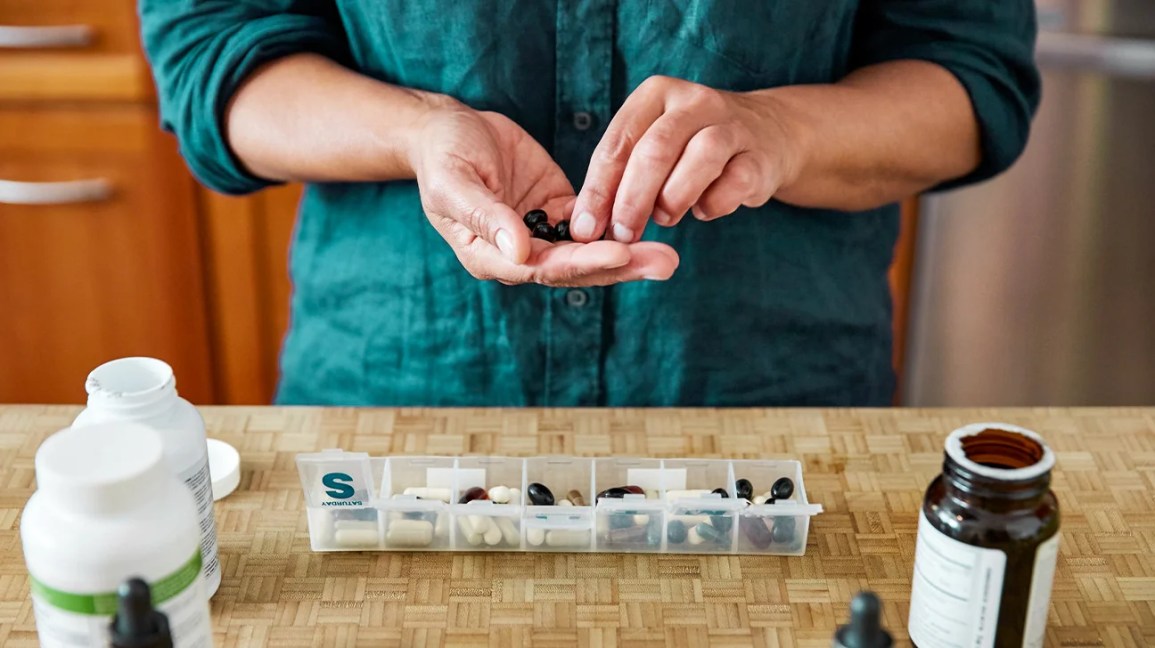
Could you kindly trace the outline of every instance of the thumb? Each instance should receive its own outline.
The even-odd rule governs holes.
[[[478,236],[498,248],[506,259],[515,264],[524,264],[531,253],[530,237],[521,217],[508,205],[503,202],[476,176],[456,173],[444,185],[443,198],[447,216],[458,222]]]

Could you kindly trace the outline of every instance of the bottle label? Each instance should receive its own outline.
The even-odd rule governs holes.
[[[192,468],[181,473],[179,477],[194,496],[198,513],[201,536],[201,553],[206,584],[209,592],[214,591],[219,579],[219,565],[217,541],[213,508],[212,484],[207,455],[205,455],[202,462]]]
[[[33,577],[31,581],[31,595],[38,636],[41,648],[106,648],[109,643],[109,624],[116,611],[117,597],[115,592],[92,594],[76,594],[55,589],[38,581]],[[175,648],[212,648],[212,633],[208,607],[203,585],[201,556],[199,551],[177,571],[150,584],[154,606],[168,617]]]
[[[911,640],[921,648],[963,647],[968,648],[990,648],[994,646],[1007,556],[1001,550],[979,548],[950,538],[934,528],[924,513],[920,515],[908,627]]]
[[[1059,549],[1060,535],[1057,533],[1049,539],[1039,545],[1036,551],[1027,610],[1023,644],[1024,648],[1041,648],[1044,644],[1047,615]]]

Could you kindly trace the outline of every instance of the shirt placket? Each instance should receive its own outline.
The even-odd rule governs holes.
[[[554,156],[576,189],[580,188],[591,155],[610,116],[613,39],[615,0],[557,0],[555,132],[553,146]],[[607,305],[605,291],[599,287],[550,290],[546,362],[547,404],[598,405],[602,395],[601,366],[605,337],[603,322]]]

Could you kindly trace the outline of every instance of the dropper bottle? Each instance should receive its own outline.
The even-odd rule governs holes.
[[[171,633],[166,615],[152,607],[150,588],[147,583],[139,578],[132,578],[121,584],[118,590],[117,612],[110,624],[111,641],[110,648],[173,648]]]
[[[833,645],[834,648],[889,648],[893,645],[892,636],[881,627],[881,604],[878,597],[872,592],[866,591],[855,595],[850,604],[850,624],[838,628]]]

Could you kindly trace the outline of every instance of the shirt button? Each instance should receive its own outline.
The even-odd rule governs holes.
[[[583,111],[574,113],[573,118],[573,125],[576,130],[581,131],[586,131],[592,127],[594,120],[593,115],[588,112]]]
[[[568,291],[566,295],[566,301],[568,305],[574,308],[580,308],[587,304],[589,299],[588,295],[584,290],[574,289]]]

